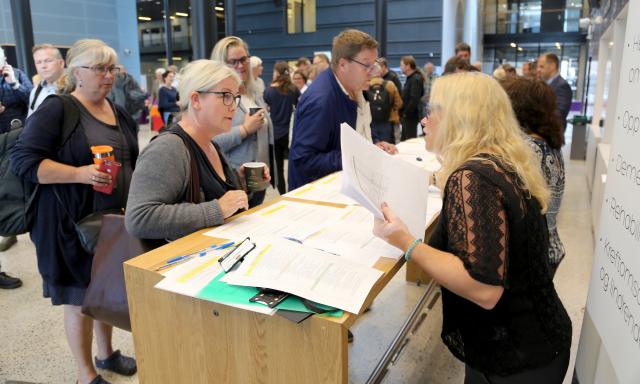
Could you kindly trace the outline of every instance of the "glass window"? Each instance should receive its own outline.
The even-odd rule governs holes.
[[[484,21],[484,34],[496,34],[497,6],[497,0],[486,0],[485,2],[483,19]]]
[[[287,0],[287,29],[289,34],[308,32],[316,32],[316,0]]]
[[[540,33],[540,22],[541,18],[542,4],[541,0],[536,1],[524,1],[519,4],[519,22],[518,31],[521,33]]]
[[[579,25],[579,21],[581,17],[582,13],[582,0],[566,0],[566,3],[564,19],[565,19],[564,26],[564,32],[577,32],[580,30]]]

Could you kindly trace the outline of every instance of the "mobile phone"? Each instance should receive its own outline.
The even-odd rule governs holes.
[[[264,108],[258,107],[251,107],[253,108],[249,108],[249,115],[251,116],[253,115],[262,109]]]

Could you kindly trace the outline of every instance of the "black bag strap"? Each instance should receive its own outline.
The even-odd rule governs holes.
[[[202,197],[200,191],[200,180],[197,157],[194,149],[187,139],[182,133],[178,131],[171,129],[161,133],[164,134],[172,134],[180,137],[189,153],[190,159],[190,177],[185,196],[188,203],[198,204],[202,202]],[[161,135],[157,135],[150,140],[154,140]],[[185,131],[184,135],[188,135]]]

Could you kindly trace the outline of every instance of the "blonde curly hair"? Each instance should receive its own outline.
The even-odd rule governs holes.
[[[437,78],[431,92],[430,105],[439,115],[440,121],[432,149],[441,157],[442,167],[438,175],[439,183],[443,184],[453,172],[466,162],[484,153],[495,156],[507,170],[516,174],[519,178],[519,186],[539,201],[543,212],[546,211],[550,194],[533,151],[525,141],[525,135],[520,128],[512,108],[509,97],[497,81],[480,72],[463,72]]]

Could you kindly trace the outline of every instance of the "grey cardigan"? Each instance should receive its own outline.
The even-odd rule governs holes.
[[[143,150],[138,159],[132,178],[125,216],[125,223],[127,231],[134,236],[146,239],[176,239],[200,229],[222,224],[224,219],[218,200],[209,201],[198,204],[179,202],[184,195],[188,187],[190,171],[190,155],[183,141],[179,136],[166,134],[161,136],[154,140]]]

